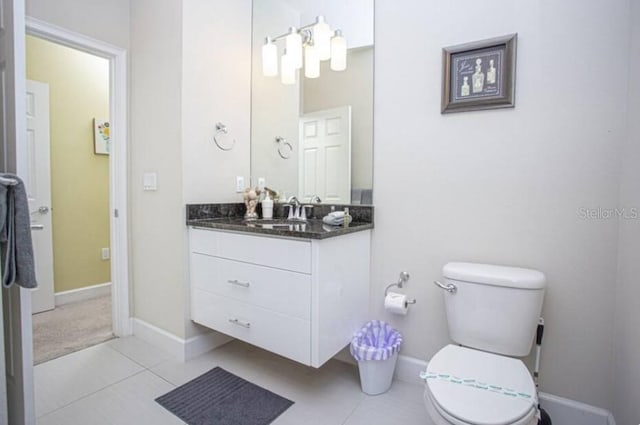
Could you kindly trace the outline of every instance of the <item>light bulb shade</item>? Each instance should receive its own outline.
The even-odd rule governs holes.
[[[267,41],[262,47],[262,65],[263,75],[268,77],[273,76],[277,76],[278,72],[278,67],[277,46],[268,38]]]
[[[332,70],[337,71],[342,71],[346,69],[347,63],[347,48],[346,41],[339,31],[336,31],[336,35],[331,39],[331,61],[330,66]]]
[[[305,49],[305,66],[304,73],[305,77],[310,78],[318,78],[320,75],[320,62],[317,51],[316,47],[313,45],[306,45],[304,51]]]
[[[286,48],[287,54],[289,55],[296,70],[302,68],[303,61],[302,50],[302,38],[295,28],[291,27],[290,32],[285,38]]]
[[[314,43],[317,49],[319,58],[321,60],[326,60],[330,59],[331,55],[331,40],[332,32],[329,25],[325,22],[323,16],[318,16],[316,23],[313,27],[313,35]]]
[[[296,74],[295,76],[296,69],[292,60],[291,56],[286,52],[281,59],[281,80],[282,84],[289,85],[295,84],[296,80]]]

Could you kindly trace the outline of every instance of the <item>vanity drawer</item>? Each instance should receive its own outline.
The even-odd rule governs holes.
[[[210,292],[262,307],[276,312],[306,320],[310,320],[311,289],[311,279],[310,275],[239,262],[195,253],[191,253],[191,281],[195,288]]]
[[[254,264],[311,274],[311,241],[303,241],[257,236],[227,232],[190,228],[190,251]]]
[[[192,318],[195,322],[273,352],[307,365],[310,365],[310,349],[311,343],[310,322],[281,314],[258,307],[233,299],[213,294],[196,288],[193,292],[192,309]]]

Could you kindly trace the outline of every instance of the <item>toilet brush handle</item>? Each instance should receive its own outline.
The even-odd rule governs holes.
[[[541,347],[543,337],[544,329],[544,319],[539,317],[539,321],[537,326],[536,337],[536,354],[535,359],[534,374],[533,372],[535,382],[537,388],[538,384],[539,370]]]
[[[544,319],[540,317],[539,322],[537,327],[536,338],[536,345],[541,346],[543,337],[544,327]]]

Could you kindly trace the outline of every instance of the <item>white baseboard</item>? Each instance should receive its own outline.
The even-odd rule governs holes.
[[[204,334],[200,334],[185,340],[184,357],[185,361],[192,359],[198,356],[228,343],[234,340],[234,338],[218,332],[212,331]]]
[[[616,425],[613,415],[607,410],[569,399],[541,392],[539,395],[541,407],[549,414],[554,425],[571,425],[575,424],[586,425]],[[400,381],[416,384],[423,384],[424,382],[419,376],[420,372],[426,370],[427,365],[426,361],[407,356],[399,355],[396,367],[394,378]]]
[[[208,333],[197,335],[186,340],[137,318],[133,318],[133,335],[151,344],[163,349],[179,360],[184,362],[230,342],[233,338],[213,331]]]
[[[54,298],[55,307],[75,302],[88,300],[111,294],[111,282],[104,283],[81,288],[55,293]]]
[[[420,372],[425,371],[427,366],[427,362],[419,359],[399,354],[394,375],[394,379],[405,382],[415,384],[423,384],[424,382],[420,377]]]
[[[589,425],[615,425],[615,420],[612,414],[607,410],[569,399],[541,392],[539,396],[541,406],[550,416],[554,425],[572,424]]]

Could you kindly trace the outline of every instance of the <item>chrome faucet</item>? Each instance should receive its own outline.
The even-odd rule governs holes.
[[[286,206],[290,207],[289,208],[288,220],[296,220],[300,219],[300,203],[296,196],[292,196],[288,198]]]
[[[288,198],[287,203],[283,206],[289,207],[288,220],[294,220],[307,221],[306,208],[312,208],[312,205],[301,205],[299,201],[296,196],[292,196]]]
[[[310,200],[309,202],[312,203],[322,203],[322,202],[321,198],[317,195],[313,195]]]

